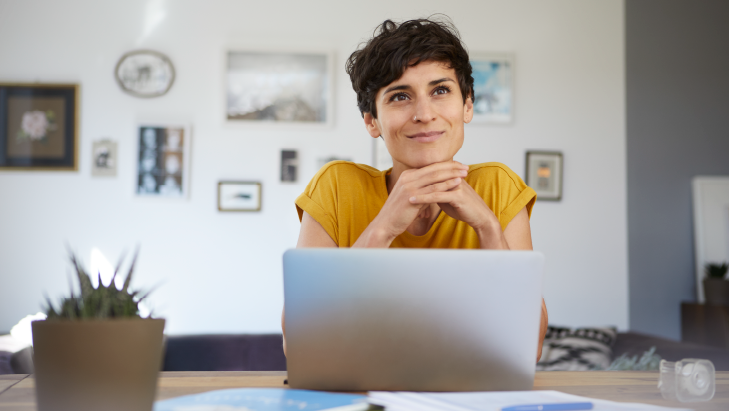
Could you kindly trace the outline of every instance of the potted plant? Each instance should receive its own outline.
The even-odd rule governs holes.
[[[706,304],[721,305],[728,305],[729,295],[728,281],[725,277],[728,271],[728,263],[716,264],[709,263],[705,267],[705,272],[706,276],[703,282],[705,298]]]
[[[60,306],[56,309],[48,298],[47,320],[32,322],[36,394],[38,411],[95,410],[151,411],[154,401],[158,375],[162,362],[164,319],[141,318],[137,304],[149,294],[142,296],[136,291],[132,292],[129,288],[137,255],[133,259],[122,288],[117,290],[115,280],[123,259],[119,262],[109,286],[104,286],[99,275],[99,285],[94,289],[90,277],[82,267],[74,255],[70,253],[80,288],[80,296],[75,296],[72,288],[70,297],[62,299]]]

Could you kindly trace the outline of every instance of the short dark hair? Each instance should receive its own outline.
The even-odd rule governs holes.
[[[473,98],[473,84],[472,69],[467,51],[460,38],[458,31],[447,16],[444,21],[437,21],[430,18],[409,20],[399,24],[387,19],[376,28],[372,38],[350,55],[346,63],[346,71],[350,77],[354,91],[357,93],[357,104],[362,114],[369,113],[377,118],[375,99],[379,90],[401,77],[406,69],[425,61],[436,61],[445,63],[455,71],[464,101],[468,98]]]

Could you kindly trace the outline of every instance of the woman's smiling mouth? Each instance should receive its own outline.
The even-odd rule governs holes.
[[[416,141],[422,143],[427,143],[435,141],[439,139],[446,132],[442,131],[434,131],[430,132],[424,132],[406,136],[409,138]]]

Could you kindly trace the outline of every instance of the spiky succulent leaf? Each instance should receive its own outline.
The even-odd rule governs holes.
[[[138,303],[149,294],[149,292],[139,299],[139,291],[130,291],[129,287],[139,249],[136,250],[129,272],[124,282],[124,286],[120,291],[115,284],[115,277],[121,266],[123,258],[117,265],[114,276],[108,286],[103,285],[100,274],[97,288],[92,287],[91,279],[74,254],[70,251],[70,259],[80,284],[81,296],[75,299],[71,286],[71,298],[63,298],[57,311],[48,298],[46,312],[49,319],[96,319],[140,317]]]
[[[134,257],[133,257],[131,265],[123,286],[122,291],[126,292],[127,291],[132,278],[133,273],[134,269],[137,259],[139,251],[139,246],[135,251]]]

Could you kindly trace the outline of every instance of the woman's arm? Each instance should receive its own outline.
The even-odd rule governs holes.
[[[503,236],[511,250],[532,250],[531,234],[529,222],[529,217],[526,208],[523,208],[508,224],[504,231]],[[548,315],[545,303],[543,298],[542,304],[538,346],[537,355],[538,362],[542,353],[542,347],[548,324]]]

